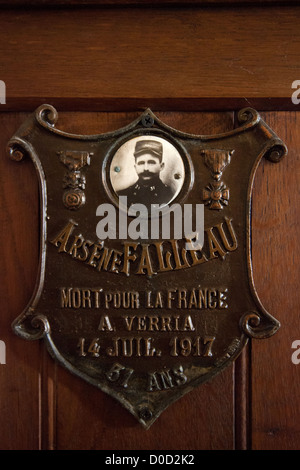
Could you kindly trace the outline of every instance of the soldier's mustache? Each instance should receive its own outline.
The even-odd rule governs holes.
[[[145,171],[139,175],[142,177],[154,176],[153,175],[154,173],[150,171]]]

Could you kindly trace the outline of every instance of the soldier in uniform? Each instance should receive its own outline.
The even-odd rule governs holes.
[[[164,184],[160,178],[160,173],[164,167],[163,156],[163,150],[162,143],[154,140],[141,140],[136,143],[135,151],[134,153],[135,163],[134,167],[138,176],[138,181],[129,187],[118,192],[118,196],[127,196],[127,203],[128,207],[135,203],[141,203],[149,208],[153,204],[159,205],[168,204],[171,200],[174,194],[172,190],[168,185]]]

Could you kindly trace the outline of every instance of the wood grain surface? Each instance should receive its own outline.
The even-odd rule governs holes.
[[[0,5],[4,7],[21,6],[26,7],[30,6],[37,7],[47,7],[47,8],[55,6],[71,7],[78,6],[96,6],[100,8],[107,6],[151,6],[155,5],[164,6],[176,5],[183,7],[194,6],[214,6],[218,7],[223,6],[234,6],[237,4],[242,4],[248,6],[259,6],[282,5],[280,6],[292,5],[299,2],[296,0],[228,0],[160,0],[85,0],[26,0],[28,1],[20,0],[0,0]]]
[[[29,343],[27,349],[13,332],[11,326],[16,312],[21,313],[29,301],[33,292],[37,273],[39,249],[38,197],[38,187],[36,175],[31,161],[25,161],[18,165],[9,159],[5,152],[8,136],[14,128],[18,127],[24,119],[25,115],[0,114],[0,146],[1,150],[0,167],[0,198],[1,202],[0,219],[1,255],[1,266],[0,299],[1,304],[0,327],[0,335],[6,346],[6,364],[0,366],[0,415],[1,419],[0,434],[0,448],[5,450],[24,449],[39,449],[40,431],[39,427],[40,411],[40,372],[41,366],[40,357],[41,345],[37,342]]]
[[[166,8],[107,8],[100,10],[96,8],[72,9],[20,9],[16,14],[14,10],[3,10],[0,17],[0,54],[1,58],[0,75],[6,84],[7,102],[4,110],[32,110],[43,102],[48,102],[60,110],[87,111],[96,110],[113,111],[142,109],[149,106],[154,110],[229,110],[252,106],[258,109],[294,109],[291,99],[292,83],[300,77],[299,51],[300,45],[299,6],[271,6],[267,8],[254,7],[250,8],[241,5],[233,7],[207,8],[181,8],[173,6]]]
[[[297,247],[300,236],[299,188],[300,176],[299,156],[300,150],[300,113],[293,113],[266,113],[265,119],[287,144],[289,151],[288,156],[276,166],[266,161],[262,162],[256,177],[253,201],[253,262],[257,291],[264,305],[281,323],[281,328],[277,334],[266,342],[254,342],[252,348],[252,379],[251,386],[252,408],[252,449],[300,449],[300,400],[299,396],[300,366],[292,363],[291,357],[293,352],[292,341],[300,339],[299,320],[300,292],[299,253]]]

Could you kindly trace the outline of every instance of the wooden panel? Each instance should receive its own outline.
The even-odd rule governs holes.
[[[250,105],[259,109],[293,109],[295,105],[291,102],[292,84],[300,75],[300,64],[298,58],[300,45],[299,6],[261,8],[257,7],[215,8],[170,8],[118,8],[54,9],[20,10],[17,15],[13,10],[3,10],[0,19],[1,40],[0,51],[2,66],[0,79],[5,81],[7,89],[7,104],[0,109],[7,110],[31,110],[46,101],[60,109],[71,110],[135,110],[149,106],[156,110],[190,110],[233,109]]]
[[[16,6],[45,6],[50,7],[54,5],[57,6],[57,5],[66,7],[71,6],[98,6],[100,7],[109,5],[127,5],[125,6],[132,5],[155,5],[159,4],[160,6],[168,5],[195,6],[217,6],[243,4],[250,6],[260,5],[258,6],[278,4],[283,5],[298,3],[298,0],[287,0],[284,2],[281,0],[186,0],[188,1],[179,0],[105,0],[31,0],[23,1],[25,0],[0,0],[0,5],[9,7]]]
[[[275,336],[265,341],[254,341],[252,347],[252,449],[270,449],[277,450],[300,449],[300,401],[299,396],[300,366],[292,363],[291,356],[294,351],[291,347],[293,341],[300,339],[299,323],[300,285],[298,244],[300,237],[299,189],[300,113],[267,113],[265,118],[278,135],[285,141],[289,149],[289,155],[277,165],[265,161],[260,165],[255,182],[253,205],[253,248],[254,276],[258,293],[264,305],[282,324],[281,328]]]
[[[38,186],[34,168],[30,161],[24,161],[19,165],[9,159],[5,152],[6,144],[12,133],[24,119],[24,115],[9,115],[0,114],[0,132],[0,221],[1,267],[0,294],[1,304],[0,327],[0,339],[6,343],[6,364],[0,366],[0,414],[1,418],[0,435],[0,447],[5,450],[32,449],[38,449],[40,445],[40,370],[42,365],[40,359],[40,343],[28,343],[16,337],[11,328],[11,323],[24,309],[32,294],[36,280],[38,261]]]
[[[190,110],[232,109],[250,105],[259,109],[298,109],[291,102],[291,83],[300,76],[298,54],[300,42],[299,7],[248,8],[251,2],[246,7],[224,8],[157,8],[146,9],[134,8],[70,10],[66,9],[27,11],[2,11],[0,19],[2,68],[0,77],[7,85],[7,105],[1,105],[0,163],[1,167],[0,212],[2,250],[0,338],[6,342],[7,364],[0,367],[1,449],[140,449],[226,449],[251,447],[255,449],[298,449],[300,444],[298,383],[300,367],[291,362],[291,343],[298,338],[299,275],[296,245],[299,235],[298,183],[299,179],[298,154],[300,143],[299,113],[266,113],[265,119],[289,146],[289,156],[277,166],[266,161],[261,163],[256,176],[253,199],[253,258],[255,283],[263,305],[282,322],[282,328],[274,337],[261,342],[256,339],[234,365],[212,381],[186,396],[167,410],[148,432],[143,431],[133,418],[118,403],[55,365],[43,346],[36,342],[29,343],[16,337],[9,326],[26,305],[34,288],[38,256],[38,189],[34,168],[29,160],[17,164],[8,160],[4,149],[7,141],[26,115],[6,112],[12,110],[31,110],[46,101],[63,110],[135,110],[130,113],[60,113],[59,126],[71,132],[97,133],[112,130],[131,121],[145,108],[189,111],[182,113],[157,113],[166,123],[186,131],[204,134],[232,128],[232,115],[220,113],[198,115]],[[120,0],[120,4],[140,3]]]

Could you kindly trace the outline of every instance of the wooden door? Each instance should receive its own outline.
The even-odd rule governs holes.
[[[6,104],[0,104],[1,249],[2,255],[0,337],[6,348],[6,364],[0,364],[0,449],[202,450],[257,449],[296,449],[300,448],[299,427],[300,404],[299,393],[300,365],[292,361],[293,343],[300,338],[298,315],[300,297],[297,243],[299,236],[299,175],[300,121],[298,108],[291,100],[293,82],[300,78],[298,53],[300,40],[299,7],[292,2],[283,7],[273,2],[258,3],[197,1],[186,4],[173,0],[163,5],[158,2],[142,7],[129,1],[75,2],[69,7],[58,1],[44,9],[38,8],[38,2],[31,2],[31,8],[24,9],[14,2],[1,10],[1,54],[0,79],[6,83]],[[259,296],[264,306],[282,325],[278,333],[266,341],[253,340],[235,362],[210,382],[191,392],[169,407],[146,432],[115,400],[71,374],[53,361],[42,342],[26,342],[12,333],[11,324],[27,305],[35,285],[39,254],[39,212],[38,181],[32,162],[26,159],[18,165],[6,155],[6,143],[29,113],[45,102],[54,105],[59,113],[58,128],[81,134],[102,133],[125,126],[149,106],[166,123],[175,128],[195,134],[215,134],[235,128],[237,111],[247,105],[256,108],[289,149],[288,156],[278,164],[262,160],[255,178],[252,208],[252,244],[254,281]]]

